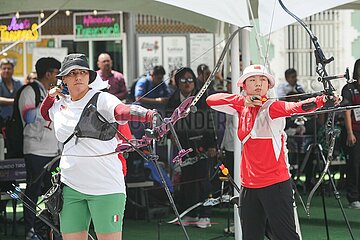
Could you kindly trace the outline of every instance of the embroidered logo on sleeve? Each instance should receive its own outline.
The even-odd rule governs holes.
[[[60,111],[65,110],[66,110],[67,106],[63,105],[60,106]]]
[[[118,216],[117,214],[113,216],[113,222],[118,222],[119,220],[119,214]]]

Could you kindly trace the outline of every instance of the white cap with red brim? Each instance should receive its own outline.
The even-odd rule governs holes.
[[[243,74],[238,81],[237,84],[238,87],[243,87],[243,84],[247,78],[258,75],[267,77],[269,81],[269,89],[273,88],[275,84],[275,80],[274,76],[270,74],[266,68],[262,65],[251,65],[247,67],[246,67],[243,73]]]

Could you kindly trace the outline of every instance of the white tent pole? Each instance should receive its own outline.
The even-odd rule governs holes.
[[[239,89],[237,86],[237,81],[239,77],[240,72],[239,65],[239,37],[237,36],[232,40],[231,49],[231,64],[232,92],[239,94]],[[234,127],[236,128],[234,138],[234,179],[236,184],[240,187],[240,168],[241,148],[241,144],[237,136],[237,126],[238,120],[237,116],[234,116]],[[235,205],[234,210],[234,219],[235,235],[235,239],[238,240],[242,239],[242,233],[240,223],[240,219],[238,213],[238,209]],[[231,24],[231,33],[235,32],[238,27]]]
[[[128,87],[132,87],[131,86],[133,82],[133,79],[137,78],[136,72],[137,72],[136,64],[137,64],[136,52],[135,50],[137,46],[136,43],[136,14],[134,13],[127,13],[123,15],[126,19],[125,24],[126,22],[126,27],[127,35],[126,33],[127,51],[127,80],[126,78],[127,83],[126,83]]]
[[[251,60],[250,47],[250,32],[247,30],[243,29],[242,31],[241,29],[241,48],[242,56],[243,68],[250,65]]]

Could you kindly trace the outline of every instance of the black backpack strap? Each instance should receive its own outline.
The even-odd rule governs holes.
[[[82,116],[83,116],[85,111],[91,104],[95,106],[95,107],[97,106],[97,102],[99,95],[102,92],[98,92],[93,95],[93,96],[89,101],[84,108],[80,117],[79,121],[80,123]],[[79,123],[75,126],[74,132],[65,140],[64,145],[69,142],[76,133],[76,130],[79,124]]]
[[[39,83],[33,82],[29,84],[33,89],[35,93],[35,106],[37,107],[41,102],[41,97],[40,88],[38,84]]]

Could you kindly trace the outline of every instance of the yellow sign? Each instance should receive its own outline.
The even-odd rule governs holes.
[[[5,42],[12,42],[20,40],[25,41],[36,41],[39,39],[39,35],[40,35],[38,28],[37,30],[38,24],[38,17],[26,17],[17,19],[15,16],[11,19],[11,21],[10,22],[9,19],[1,19],[0,22],[0,42],[4,43]]]

